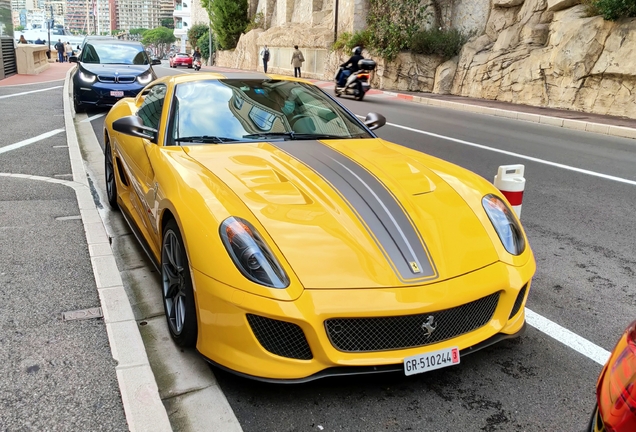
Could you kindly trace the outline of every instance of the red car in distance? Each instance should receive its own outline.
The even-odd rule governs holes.
[[[191,56],[186,53],[178,53],[170,57],[169,62],[171,68],[175,68],[178,66],[186,66],[189,68],[193,68],[193,60]]]
[[[623,334],[616,345],[599,377],[597,385],[597,405],[592,416],[589,429],[592,432],[631,432],[636,431],[636,321],[633,321]]]

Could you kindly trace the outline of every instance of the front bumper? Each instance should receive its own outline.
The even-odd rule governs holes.
[[[510,337],[521,335],[525,325],[524,306],[535,269],[535,261],[531,261],[522,267],[513,267],[500,262],[479,270],[447,281],[422,286],[379,289],[305,290],[299,298],[293,301],[279,301],[251,294],[223,284],[196,270],[192,273],[198,312],[199,334],[197,344],[198,351],[212,363],[245,376],[271,382],[304,382],[328,376],[386,372],[403,370],[403,361],[405,357],[457,346],[464,355]],[[433,314],[478,300],[495,293],[501,293],[494,312],[485,325],[456,337],[423,346],[379,351],[346,352],[336,349],[326,330],[325,321],[337,318],[360,318],[393,317],[422,314]],[[263,347],[247,319],[248,314],[294,324],[301,329],[311,350],[310,358],[302,360],[274,354]],[[517,312],[511,315],[514,307]]]
[[[84,83],[79,79],[74,80],[74,97],[78,104],[89,105],[100,107],[108,107],[112,106],[121,99],[127,97],[136,97],[139,92],[145,87],[137,82],[127,84],[105,83],[97,81],[91,84]],[[123,96],[112,96],[111,91],[119,91],[123,92]]]

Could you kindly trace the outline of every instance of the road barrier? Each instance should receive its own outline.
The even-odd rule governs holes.
[[[499,189],[509,202],[519,218],[520,216],[525,185],[524,171],[525,169],[524,165],[518,164],[516,165],[507,165],[499,166],[497,175],[494,178],[494,186]]]

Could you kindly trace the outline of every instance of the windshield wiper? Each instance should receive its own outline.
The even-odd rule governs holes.
[[[274,132],[258,133],[254,134],[244,135],[243,138],[248,138],[252,139],[257,138],[284,138],[292,140],[324,139],[345,139],[351,137],[344,136],[327,134],[317,133],[298,133],[291,131],[287,132]]]
[[[195,136],[181,137],[175,138],[175,142],[203,143],[212,143],[217,144],[229,142],[234,142],[238,140],[232,138],[213,136],[203,135],[201,136]]]

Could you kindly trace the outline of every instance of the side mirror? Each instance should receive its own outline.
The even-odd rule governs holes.
[[[129,116],[123,117],[113,122],[112,126],[115,131],[128,135],[141,138],[147,139],[156,144],[158,131],[156,129],[145,126],[140,118],[134,114]]]
[[[154,65],[161,65],[161,60],[157,58],[153,59],[152,58],[151,64]]]
[[[386,124],[386,119],[383,115],[376,113],[370,112],[365,118],[364,123],[370,130],[374,130],[380,128]]]
[[[78,61],[78,60],[77,56],[70,56],[68,59],[69,63],[77,63]]]

